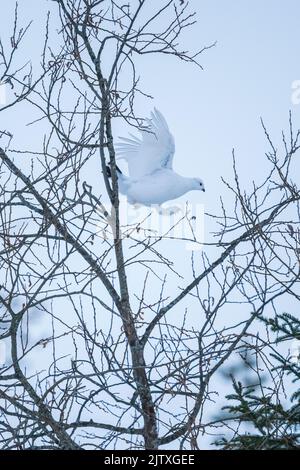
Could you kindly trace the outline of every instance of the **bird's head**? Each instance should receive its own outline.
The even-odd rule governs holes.
[[[203,181],[199,178],[194,178],[192,179],[193,183],[193,189],[196,190],[200,190],[204,192],[205,192],[205,187]]]

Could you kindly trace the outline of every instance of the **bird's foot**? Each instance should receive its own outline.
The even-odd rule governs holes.
[[[159,213],[160,215],[164,215],[171,216],[177,213],[181,212],[181,208],[177,206],[170,206],[172,207],[162,208],[164,207],[159,207]]]
[[[133,208],[136,210],[138,210],[142,208],[144,206],[141,204],[137,203],[133,203]]]

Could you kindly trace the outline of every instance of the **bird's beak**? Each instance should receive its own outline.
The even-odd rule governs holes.
[[[205,192],[205,188],[204,187],[202,191]]]

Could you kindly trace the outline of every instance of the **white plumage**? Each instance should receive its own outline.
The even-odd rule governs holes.
[[[156,108],[151,114],[151,119],[147,120],[148,126],[146,130],[141,130],[141,139],[135,136],[130,134],[130,138],[121,138],[122,142],[117,145],[117,151],[118,159],[125,159],[128,164],[129,177],[118,171],[118,178],[120,192],[126,195],[129,203],[146,205],[159,204],[177,198],[191,190],[199,190],[204,191],[204,185],[201,179],[197,178],[187,178],[180,175],[173,171],[172,166],[175,149],[174,138],[170,132],[166,121],[162,114]]]

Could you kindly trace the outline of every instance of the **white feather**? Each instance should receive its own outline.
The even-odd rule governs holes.
[[[121,142],[117,146],[117,155],[118,159],[125,159],[128,164],[129,177],[119,173],[118,177],[120,191],[127,196],[129,203],[140,203],[145,205],[158,204],[177,198],[191,190],[200,190],[204,191],[204,183],[198,178],[187,178],[177,174],[173,171],[172,166],[175,149],[174,139],[162,114],[156,108],[151,114],[151,119],[147,120],[148,125],[147,129],[140,131],[142,137],[140,138],[130,134],[130,138],[126,137],[121,138]]]
[[[125,159],[128,164],[129,176],[133,179],[141,178],[143,176],[148,175],[159,169],[164,168],[172,169],[172,164],[175,148],[174,139],[162,114],[156,108],[151,115],[151,120],[148,120],[148,125],[147,130],[141,130],[141,139],[134,136],[130,138],[121,138],[122,142],[117,145],[117,155],[119,159]]]

